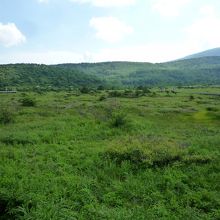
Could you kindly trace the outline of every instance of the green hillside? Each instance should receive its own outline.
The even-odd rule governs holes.
[[[211,57],[216,56],[220,57],[220,48],[216,48],[208,50],[205,51],[190,55],[184,58],[185,59],[199,58],[204,57]]]
[[[170,86],[214,84],[220,84],[220,57],[203,57],[203,58],[180,60],[171,62],[155,64],[149,63],[127,62],[86,63],[78,64],[65,64],[46,66],[48,65],[26,64],[2,65],[0,67],[0,88],[4,89],[7,87],[18,89],[31,89],[35,88],[54,89],[64,89],[86,87],[96,88],[101,85],[109,88],[114,87],[118,88],[123,87],[152,86]]]
[[[108,81],[115,85],[130,86],[138,86],[142,85],[153,86],[181,85],[208,84],[220,84],[220,57],[203,57],[205,58],[182,60],[165,63],[157,64],[148,63],[126,62],[110,62],[106,63],[84,64],[62,64],[57,66],[65,69],[76,69],[92,75],[94,75]]]
[[[90,94],[77,94],[67,91],[38,93],[30,92],[19,92],[15,94],[0,94],[0,220],[7,220],[176,220],[220,220],[220,214],[220,120],[220,100],[218,96],[206,95],[198,93],[220,94],[220,88],[176,88],[176,94],[168,94],[154,88],[155,96],[147,95],[136,97],[109,97],[110,92],[106,91]],[[26,103],[32,99],[35,104]]]
[[[35,88],[50,89],[48,88],[59,89],[63,89],[72,87],[76,88],[77,87],[82,87],[88,85],[92,87],[96,87],[100,85],[105,85],[105,83],[96,77],[92,75],[87,74],[74,69],[62,69],[51,66],[44,65],[30,64],[16,64],[12,65],[0,65],[0,88],[3,89],[6,87],[19,88],[31,89]]]

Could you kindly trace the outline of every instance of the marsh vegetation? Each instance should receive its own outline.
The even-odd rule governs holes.
[[[166,93],[157,88],[153,88],[149,91],[138,93],[137,90],[130,90],[110,91],[100,90],[93,92],[72,91],[66,92],[34,92],[10,94],[0,94],[0,219],[39,219],[43,220],[54,219],[169,219],[220,219],[220,214],[220,156],[219,146],[220,142],[220,100],[218,96],[211,96],[195,94],[197,92],[219,93],[219,88],[176,89],[176,93]]]

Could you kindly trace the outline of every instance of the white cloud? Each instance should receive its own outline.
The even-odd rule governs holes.
[[[47,64],[70,63],[94,62],[117,61],[125,61],[148,62],[154,62],[152,63],[160,62],[164,62],[174,60],[196,52],[195,48],[191,48],[185,43],[187,42],[181,43],[178,42],[174,43],[167,43],[161,44],[154,42],[147,44],[141,44],[133,46],[121,47],[104,48],[100,50],[95,52],[91,52],[87,51],[84,53],[77,53],[70,51],[52,51],[30,52],[26,52],[14,53],[12,57],[11,54],[0,54],[0,63],[30,63]]]
[[[92,62],[91,57],[88,57],[88,52],[84,53],[86,54],[81,54],[70,51],[59,51],[61,50],[56,51],[52,50],[52,51],[29,52],[17,52],[13,53],[13,57],[10,53],[0,54],[0,63],[4,64],[5,63],[29,63],[48,64],[69,63],[71,63]]]
[[[79,4],[88,3],[94,5],[92,6],[101,7],[116,7],[127,6],[135,4],[136,0],[69,0],[72,2],[81,3]]]
[[[94,62],[113,61],[127,61],[150,62],[162,62],[176,59],[194,52],[186,49],[185,45],[175,44],[163,44],[151,43],[153,44],[140,45],[124,47],[110,48],[105,48],[95,52],[76,53],[71,51],[51,51],[29,52],[21,52],[13,53],[12,57],[10,53],[6,54],[0,54],[0,63],[30,63],[47,64],[70,63]]]
[[[216,13],[215,8],[211,5],[204,5],[204,6],[200,8],[200,14],[206,16],[211,16],[216,15]]]
[[[184,31],[187,37],[187,42],[190,47],[195,49],[196,50],[202,50],[209,49],[211,48],[220,46],[220,28],[219,30],[220,24],[220,17],[212,6],[205,6],[200,9],[200,14],[202,15],[189,26],[184,29]]]
[[[193,0],[155,0],[153,6],[153,10],[157,12],[162,16],[169,17],[175,17],[179,15],[180,14],[182,9],[192,1]]]
[[[6,47],[9,47],[17,45],[25,42],[26,40],[26,38],[16,26],[14,23],[12,23],[4,24],[0,23],[0,45],[2,45]]]
[[[119,41],[123,39],[126,35],[130,34],[133,32],[133,28],[130,26],[124,23],[118,19],[114,17],[95,17],[90,20],[90,26],[94,28],[96,31],[96,38],[110,43],[114,43]]]
[[[39,3],[49,3],[49,0],[38,0]]]
[[[148,62],[164,62],[174,60],[178,58],[180,58],[190,54],[194,52],[191,48],[187,48],[185,44],[173,43],[160,44],[155,42],[152,43],[138,45],[118,48],[106,48],[101,50],[96,53],[93,54],[93,60],[97,62],[110,61],[127,61]]]

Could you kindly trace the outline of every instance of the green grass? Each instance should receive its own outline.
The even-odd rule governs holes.
[[[220,120],[220,97],[195,94],[197,92],[203,92],[202,88],[196,89],[183,89],[177,90],[177,94],[172,94],[168,96],[155,88],[156,96],[147,95],[136,98],[126,98],[122,97],[110,98],[106,92],[80,95],[64,92],[51,92],[43,94],[32,93],[28,95],[36,101],[36,106],[22,106],[21,100],[25,95],[21,93],[13,94],[0,94],[0,105],[2,109],[9,109],[14,118],[9,123],[0,123],[0,219],[37,219],[41,220],[54,219],[138,219],[220,219]],[[204,88],[204,91],[212,92],[219,93],[218,88]],[[107,98],[100,100],[101,95]],[[192,94],[194,99],[189,99]]]

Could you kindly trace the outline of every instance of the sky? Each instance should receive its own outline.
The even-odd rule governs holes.
[[[220,0],[0,0],[0,64],[13,63],[32,63],[47,64],[93,62],[114,61],[162,62],[173,60],[183,57],[190,54],[213,48],[220,47]]]

